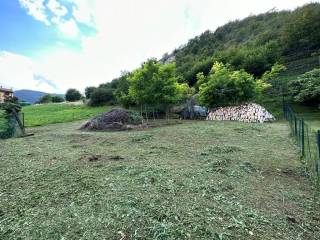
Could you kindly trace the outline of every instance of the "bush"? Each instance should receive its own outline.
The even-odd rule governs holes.
[[[141,124],[143,122],[143,118],[138,112],[134,111],[129,111],[129,123],[132,124],[136,125],[137,124]]]
[[[261,80],[256,81],[252,74],[247,73],[243,70],[237,71],[232,71],[229,66],[225,65],[221,63],[215,63],[213,67],[211,72],[202,85],[200,85],[199,98],[201,104],[208,107],[212,107],[225,106],[237,104],[248,101],[252,99],[264,89],[267,85]]]
[[[289,83],[289,90],[291,94],[293,97],[294,101],[302,103],[312,103],[319,104],[320,102],[320,68],[318,68],[304,74],[298,77],[298,79],[293,81]]]
[[[80,92],[78,90],[74,89],[70,89],[68,90],[67,91],[65,97],[67,101],[72,102],[78,101],[80,100],[82,96]]]
[[[85,95],[87,99],[90,99],[92,94],[97,88],[95,87],[87,87],[85,90]]]
[[[97,106],[105,104],[114,104],[115,100],[114,93],[113,95],[114,89],[108,88],[98,88],[92,92],[89,104],[93,106]]]
[[[36,102],[42,104],[48,103],[51,103],[52,101],[52,96],[49,94],[47,94],[43,96]]]
[[[55,103],[60,103],[65,101],[66,100],[62,97],[57,95],[53,96],[52,97],[52,102]]]

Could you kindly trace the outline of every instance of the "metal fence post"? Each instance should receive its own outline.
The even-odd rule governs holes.
[[[320,160],[320,130],[318,130],[317,133],[317,139],[318,155],[318,160],[316,164],[316,167],[317,181],[319,185],[320,178],[320,168],[319,164]],[[320,186],[317,186],[319,187],[320,187]]]
[[[303,158],[305,155],[305,138],[304,134],[305,136],[304,129],[304,121],[305,120],[301,119],[301,148]]]
[[[294,116],[294,135],[297,136],[297,118],[298,117]]]

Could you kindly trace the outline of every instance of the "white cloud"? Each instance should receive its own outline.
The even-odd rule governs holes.
[[[132,70],[149,57],[161,57],[165,52],[169,52],[180,45],[185,43],[191,38],[208,29],[213,30],[229,21],[243,18],[249,15],[265,12],[275,7],[279,9],[292,9],[298,6],[309,2],[309,0],[294,0],[286,1],[270,0],[266,1],[246,0],[226,0],[222,1],[218,0],[136,0],[116,0],[112,1],[100,0],[64,0],[59,3],[69,2],[73,4],[72,11],[73,19],[67,20],[54,19],[60,30],[66,36],[72,38],[81,37],[82,50],[77,52],[67,49],[60,39],[59,49],[53,48],[44,52],[40,59],[30,60],[41,72],[44,77],[55,82],[59,88],[57,91],[62,92],[73,86],[82,90],[86,87],[109,81],[120,75],[121,70]],[[97,33],[92,36],[82,36],[76,22],[96,27]],[[24,82],[29,79],[32,83],[32,77],[27,78],[20,74],[21,86],[26,86]],[[25,69],[21,64],[11,71],[20,72],[16,69]],[[20,2],[36,2],[29,0],[20,0]],[[16,76],[16,82],[14,86],[18,86],[18,76]],[[31,84],[30,88],[36,85]]]
[[[66,15],[68,12],[67,8],[59,3],[57,0],[49,0],[46,6],[48,7],[48,8],[55,16],[56,17],[60,18]]]
[[[46,24],[46,25],[50,25],[50,23],[48,19],[47,20],[46,9],[44,5],[45,0],[19,0],[20,5],[25,8],[27,9],[28,14],[34,17],[35,19],[40,21]]]
[[[12,87],[15,89],[34,89],[50,93],[53,93],[57,91],[57,88],[55,88],[53,83],[48,80],[41,79],[39,76],[43,76],[43,73],[37,64],[27,57],[7,52],[0,52],[0,85],[3,85]]]
[[[87,25],[90,26],[94,26],[95,20],[94,21],[94,16],[95,0],[69,0],[70,2],[74,4],[74,5],[72,8],[73,17],[74,17],[76,21]]]
[[[65,21],[63,19],[62,21],[58,23],[58,27],[61,32],[65,37],[73,39],[77,37],[79,35],[80,31],[78,27],[76,22],[73,19]]]

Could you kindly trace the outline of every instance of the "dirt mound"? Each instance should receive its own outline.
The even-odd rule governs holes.
[[[108,130],[127,130],[141,127],[142,123],[142,117],[140,120],[136,113],[131,112],[121,109],[114,109],[110,111],[97,116],[88,121],[82,125],[80,129],[83,130],[91,131]]]

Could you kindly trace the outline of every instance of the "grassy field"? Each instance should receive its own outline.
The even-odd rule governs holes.
[[[286,123],[282,122],[261,125],[232,122],[186,122],[180,124],[149,129],[141,131],[117,132],[81,132],[77,130],[82,122],[59,124],[31,129],[35,136],[22,139],[11,139],[1,142],[1,151],[0,172],[0,239],[212,239],[320,239],[320,220],[319,201],[314,199],[314,190],[308,180],[303,176],[295,146],[288,138],[289,131]]]
[[[67,104],[50,104],[34,105],[23,107],[23,112],[25,115],[25,125],[28,127],[41,126],[55,123],[59,123],[70,122],[89,118],[105,111],[110,110],[110,107],[102,106],[104,107],[89,107],[85,105],[77,105]]]

